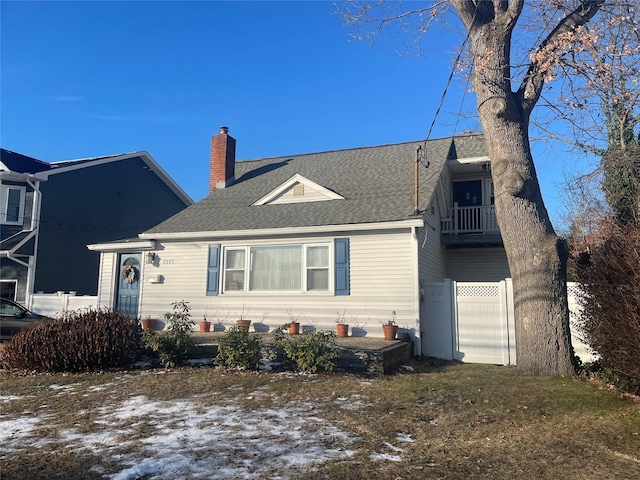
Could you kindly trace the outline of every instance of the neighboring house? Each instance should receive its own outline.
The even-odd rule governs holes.
[[[133,237],[193,204],[192,200],[167,174],[147,152],[137,152],[118,155],[52,163],[44,162],[0,148],[0,229],[1,295],[24,303],[27,295],[36,292],[76,291],[80,295],[95,295],[98,281],[99,254],[86,249],[88,243],[106,242],[126,237]]]
[[[416,349],[420,354],[421,310],[425,282],[449,278],[460,281],[500,281],[510,275],[494,213],[490,165],[483,137],[478,135],[235,162],[235,141],[224,126],[212,139],[210,163],[210,195],[128,242],[88,245],[91,250],[102,252],[99,291],[100,302],[143,317],[161,318],[175,300],[189,301],[194,319],[224,320],[231,325],[243,311],[259,328],[270,329],[288,321],[289,315],[300,316],[301,323],[320,329],[333,328],[337,314],[344,315],[356,335],[382,336],[382,324],[395,312],[397,323],[414,336]]]

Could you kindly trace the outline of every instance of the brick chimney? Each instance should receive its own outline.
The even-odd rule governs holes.
[[[235,154],[236,140],[232,137],[228,135],[228,127],[222,126],[219,134],[212,136],[211,142],[210,163],[210,194],[217,188],[224,188],[233,184],[235,180]]]

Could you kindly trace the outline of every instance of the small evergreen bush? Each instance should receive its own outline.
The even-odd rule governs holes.
[[[117,368],[130,368],[140,351],[141,328],[137,319],[116,311],[96,309],[88,309],[69,313],[65,318],[43,321],[33,327],[19,331],[5,346],[0,362],[5,369],[38,372],[66,372],[99,371]]]
[[[332,331],[324,331],[306,332],[301,335],[289,336],[285,336],[284,332],[288,327],[289,324],[285,324],[274,331],[275,344],[283,348],[288,358],[295,363],[301,371],[309,373],[315,373],[321,371],[332,371],[335,367],[335,362],[340,355],[336,345],[336,334]]]
[[[218,353],[214,360],[219,364],[225,366],[237,367],[245,369],[257,369],[263,357],[263,347],[260,338],[252,335],[246,329],[235,326],[230,328],[220,340],[218,346]]]
[[[195,322],[191,319],[189,303],[183,300],[172,304],[172,311],[165,313],[164,317],[168,324],[168,329],[160,332],[152,330],[145,330],[142,335],[142,343],[144,348],[158,355],[161,363],[164,367],[169,368],[185,364],[190,356],[196,350],[196,345],[191,335]]]

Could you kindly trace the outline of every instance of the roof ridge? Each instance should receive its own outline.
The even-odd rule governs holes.
[[[382,144],[370,146],[366,146],[347,148],[320,151],[316,152],[310,152],[297,154],[281,155],[270,157],[254,158],[243,160],[238,160],[236,161],[244,163],[247,162],[256,162],[268,160],[274,160],[293,157],[302,157],[316,155],[321,155],[329,153],[352,151],[371,149],[386,147],[397,146],[419,143],[424,143],[425,139],[419,139],[417,140]],[[427,140],[427,142],[445,141],[446,140],[459,137],[446,136],[448,137],[441,137]],[[462,138],[474,136],[480,136],[483,134],[478,134],[476,135],[462,135],[458,138]]]
[[[130,155],[144,154],[146,151],[134,151],[130,152],[127,152],[114,154],[104,155],[94,157],[76,158],[77,159],[59,160],[54,162],[50,162],[51,165],[56,165],[56,164],[77,162],[86,161],[98,160],[111,158]]]

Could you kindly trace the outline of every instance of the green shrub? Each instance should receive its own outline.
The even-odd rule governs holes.
[[[226,366],[240,367],[246,369],[257,369],[263,357],[263,347],[260,338],[249,334],[248,330],[237,327],[231,327],[220,340],[218,346],[218,353],[214,360],[221,365]]]
[[[284,336],[284,332],[288,327],[287,323],[274,331],[274,337],[275,343],[283,348],[288,358],[295,363],[301,371],[309,373],[315,373],[319,371],[332,371],[335,367],[335,361],[340,355],[336,345],[336,334],[331,331],[326,331],[306,332],[301,335],[289,336]]]
[[[164,317],[168,324],[167,330],[159,332],[152,330],[145,330],[142,335],[142,345],[148,350],[157,354],[163,366],[169,368],[185,364],[190,356],[196,350],[196,345],[191,335],[192,329],[195,323],[191,318],[188,302],[182,301],[172,303],[172,311],[165,313]]]
[[[141,328],[137,319],[116,311],[88,309],[69,313],[66,318],[46,320],[33,327],[18,332],[5,346],[0,362],[4,368],[40,372],[65,372],[98,371],[116,368],[130,368],[140,351]]]

